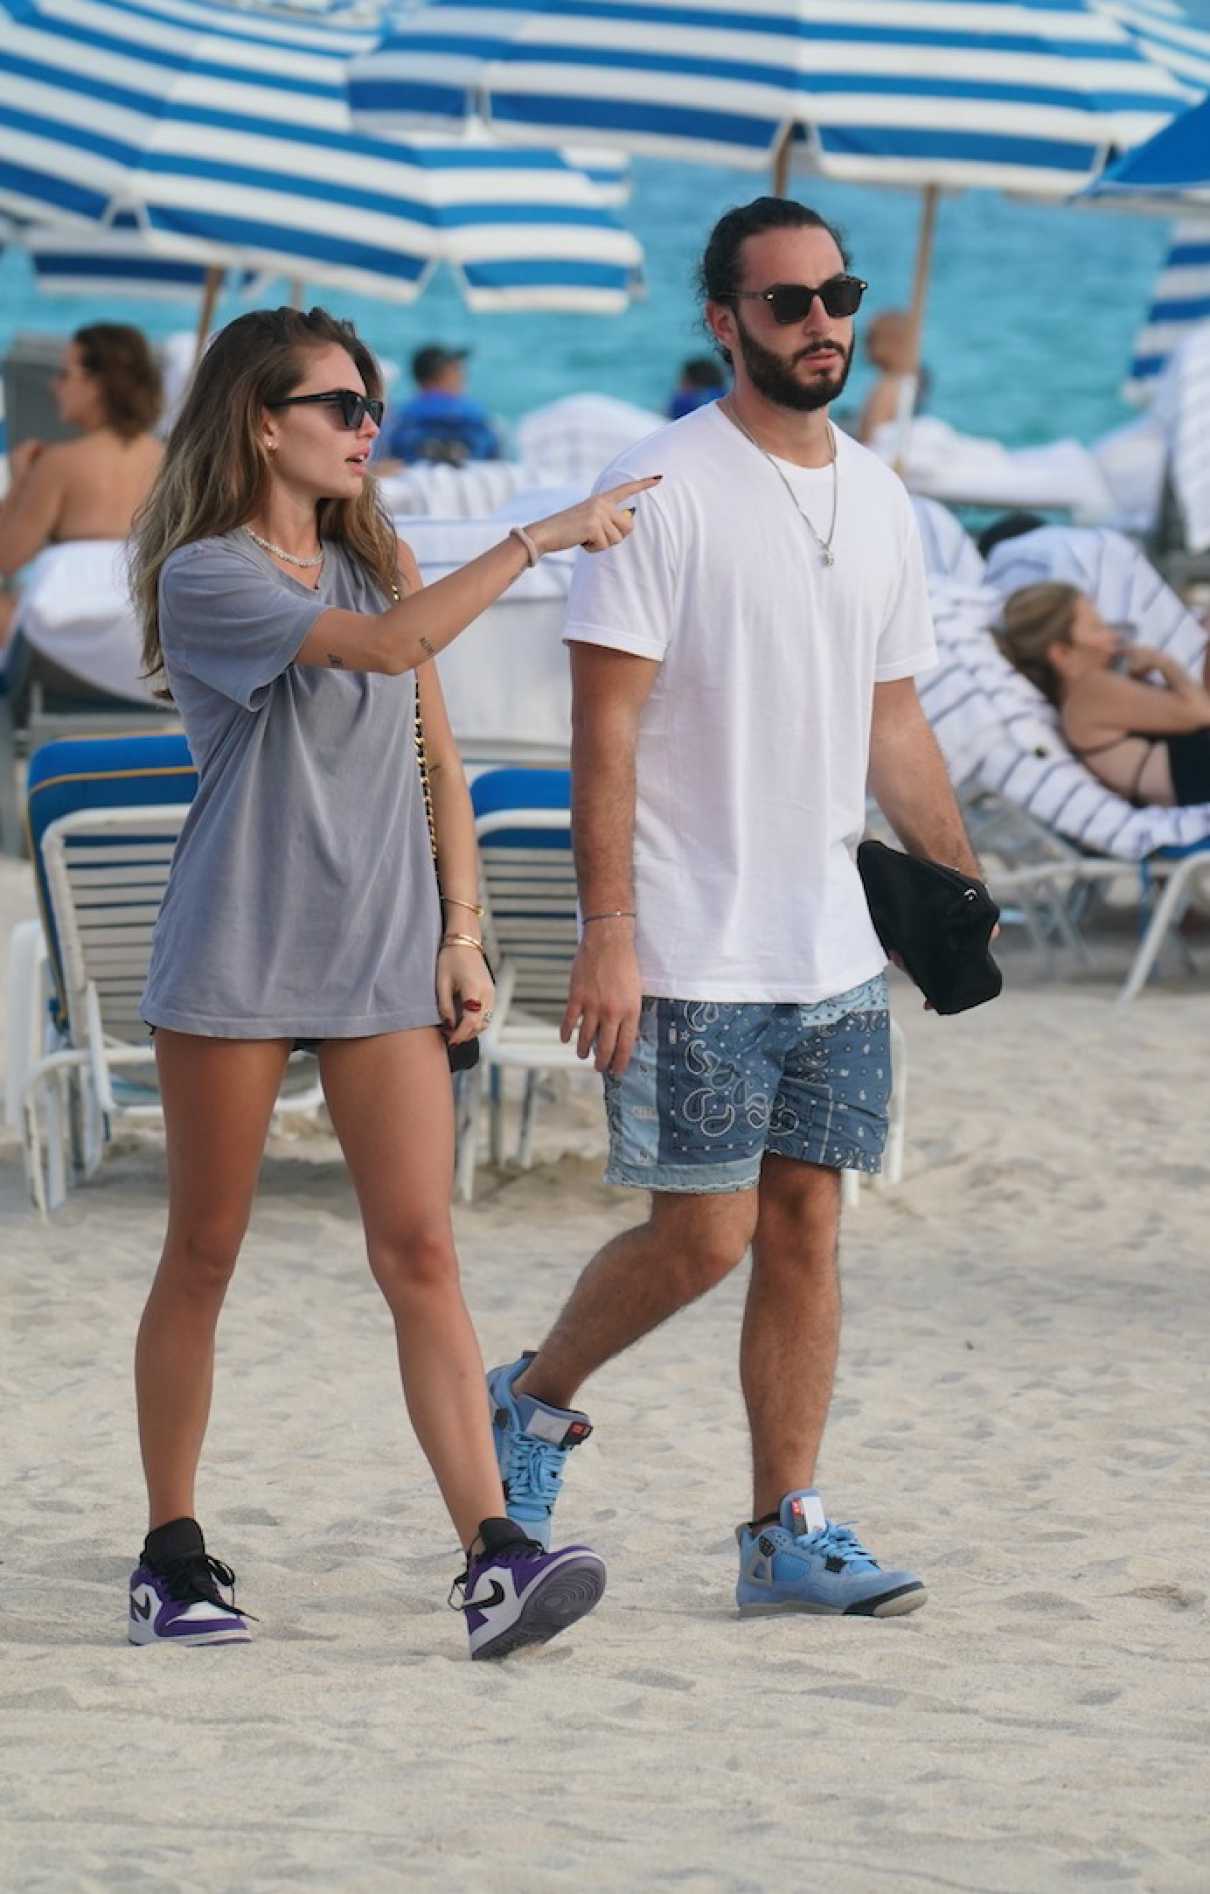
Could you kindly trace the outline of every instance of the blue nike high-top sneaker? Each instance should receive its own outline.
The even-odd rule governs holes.
[[[740,1616],[795,1612],[883,1617],[906,1614],[924,1605],[928,1596],[920,1578],[905,1570],[884,1571],[847,1524],[829,1522],[817,1491],[809,1489],[788,1493],[781,1502],[778,1522],[737,1527],[741,1569],[736,1594]]]
[[[568,1454],[592,1433],[591,1423],[582,1412],[553,1407],[532,1396],[514,1393],[514,1384],[535,1355],[529,1350],[512,1363],[491,1370],[486,1378],[497,1455],[509,1517],[544,1548],[549,1547],[553,1509],[559,1495]]]

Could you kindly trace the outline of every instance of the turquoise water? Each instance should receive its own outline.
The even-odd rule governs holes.
[[[1165,248],[1168,226],[1159,220],[1012,202],[989,192],[969,192],[944,199],[940,207],[924,351],[934,381],[930,411],[967,433],[995,435],[1015,446],[1071,435],[1089,441],[1129,416],[1118,394]],[[474,390],[505,420],[572,390],[592,389],[662,408],[680,358],[705,348],[690,287],[694,265],[711,223],[726,207],[759,194],[763,180],[751,173],[641,161],[634,165],[634,198],[623,214],[642,242],[647,256],[647,296],[622,316],[473,316],[464,308],[453,280],[441,275],[411,308],[319,290],[312,297],[353,319],[375,350],[404,361],[417,344],[434,339],[471,346]],[[904,302],[909,291],[919,212],[916,194],[803,180],[799,194],[845,228],[856,269],[872,284],[866,311]],[[0,258],[0,351],[17,328],[65,333],[97,316],[138,322],[154,335],[190,325],[189,306],[151,301],[48,298],[38,291],[25,258],[11,252]],[[220,321],[248,306],[233,300],[220,308]],[[856,368],[849,389],[860,399],[865,374]]]

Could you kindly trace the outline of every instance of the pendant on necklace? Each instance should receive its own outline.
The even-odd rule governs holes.
[[[822,564],[829,567],[834,564],[834,555],[832,551],[829,547],[824,547],[822,551]]]

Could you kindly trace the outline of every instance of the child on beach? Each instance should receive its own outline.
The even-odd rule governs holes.
[[[1121,628],[1106,623],[1091,599],[1070,584],[1047,582],[1020,588],[1007,599],[998,629],[998,641],[1007,658],[1060,709],[1062,733],[1072,751],[1100,781],[1136,806],[1185,806],[1210,802],[1210,645],[1201,682],[1161,651],[1124,642]]]
[[[153,1031],[167,1129],[168,1236],[138,1332],[136,1377],[141,1448],[149,1493],[149,1532],[130,1585],[130,1641],[207,1645],[248,1639],[229,1567],[209,1555],[195,1512],[195,1478],[210,1408],[216,1324],[249,1218],[269,1120],[292,1048],[315,1048],[329,1112],[357,1193],[371,1269],[394,1319],[406,1407],[467,1556],[457,1587],[475,1659],[548,1639],[596,1605],[605,1584],[602,1560],[582,1545],[550,1554],[508,1520],[484,1398],[481,1357],[461,1293],[449,1211],[454,1134],[448,1048],[469,1041],[490,1019],[493,987],[481,949],[472,810],[432,660],[543,553],[582,544],[592,552],[620,544],[634,524],[622,503],[652,481],[638,479],[507,536],[461,570],[423,591],[415,561],[382,510],[366,468],[383,410],[379,369],[352,327],[323,312],[283,309],[246,314],[220,333],[203,356],[136,535],[135,576],[148,674],[166,682],[183,718],[199,778],[156,928],[142,1012]],[[417,703],[424,722],[439,879],[435,879],[412,730]]]

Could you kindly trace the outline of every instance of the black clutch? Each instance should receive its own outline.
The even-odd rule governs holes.
[[[995,998],[1003,989],[1003,977],[988,948],[1000,911],[983,884],[933,860],[911,856],[872,840],[860,843],[856,858],[873,924],[885,951],[901,960],[905,969],[939,1014],[955,1014]]]

